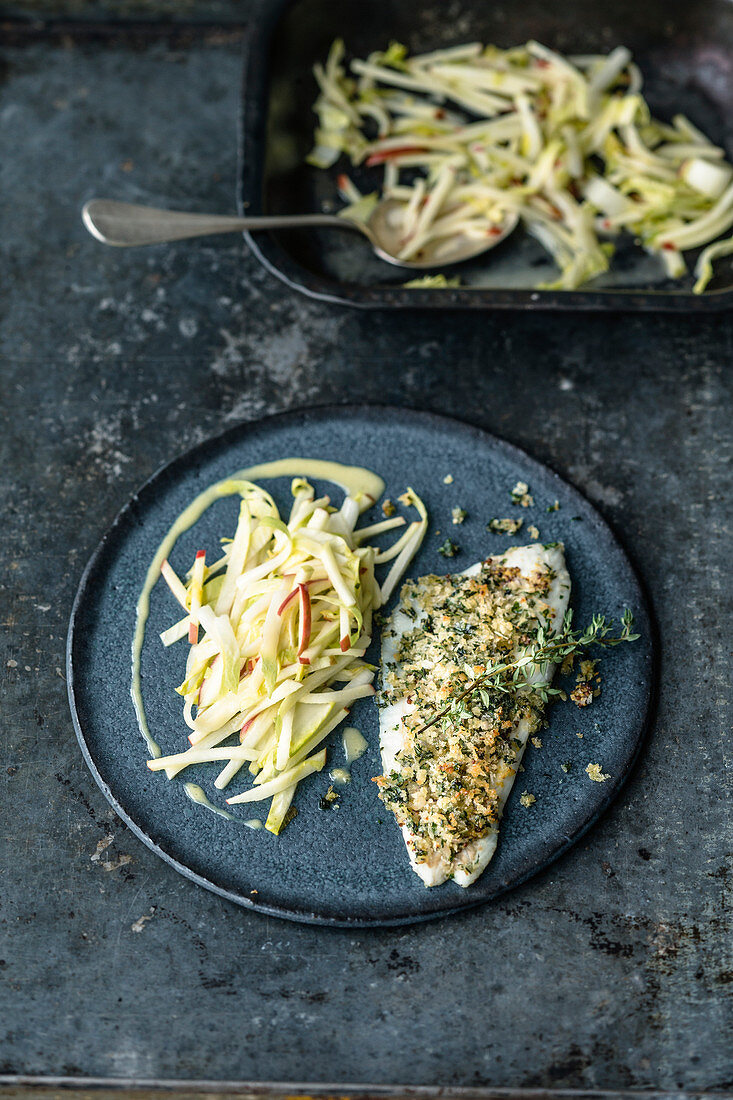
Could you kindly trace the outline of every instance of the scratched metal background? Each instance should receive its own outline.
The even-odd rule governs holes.
[[[8,4],[1,21],[0,130],[2,373],[0,490],[4,518],[0,552],[3,747],[0,802],[0,1073],[145,1079],[331,1081],[533,1088],[719,1090],[731,1085],[730,814],[724,798],[730,765],[730,468],[733,317],[362,315],[295,297],[258,267],[235,238],[128,253],[103,249],[86,236],[77,218],[80,204],[95,193],[189,208],[232,210],[235,190],[240,31],[248,0],[214,5],[77,2]],[[583,843],[546,874],[494,905],[424,927],[353,933],[298,926],[242,912],[179,877],[138,843],[116,819],[82,763],[67,710],[62,670],[66,619],[83,564],[122,502],[161,462],[230,423],[303,404],[352,399],[426,408],[465,418],[522,445],[579,485],[621,533],[656,605],[662,646],[660,707],[648,749],[620,800]]]

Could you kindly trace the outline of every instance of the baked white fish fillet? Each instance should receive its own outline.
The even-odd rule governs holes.
[[[479,877],[490,861],[497,847],[499,819],[509,795],[529,736],[536,728],[527,719],[519,718],[509,732],[517,750],[514,765],[496,784],[498,799],[496,825],[480,838],[473,840],[449,860],[439,849],[430,853],[424,861],[416,861],[415,837],[406,826],[401,827],[411,865],[426,886],[436,886],[451,878],[462,887],[467,887]],[[570,579],[565,565],[563,544],[547,547],[537,543],[509,549],[505,554],[495,555],[486,560],[520,571],[522,578],[530,578],[539,569],[551,569],[553,577],[541,600],[548,609],[544,616],[549,632],[554,634],[561,626],[570,598]],[[400,769],[398,754],[406,742],[402,719],[416,708],[403,696],[379,707],[380,744],[384,776]],[[405,603],[401,602],[390,617],[383,634],[382,645],[382,668],[396,660],[402,636],[414,630],[426,613],[415,603],[405,613]],[[535,666],[530,666],[525,670],[526,680],[531,684],[548,683],[547,675]],[[480,573],[483,563],[479,562],[458,575],[469,576]],[[521,655],[521,648],[514,648],[514,656]],[[456,631],[457,644],[461,635]],[[419,589],[419,581],[413,588]]]

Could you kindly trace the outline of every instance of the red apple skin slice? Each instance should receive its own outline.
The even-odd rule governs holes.
[[[379,151],[370,155],[366,161],[367,167],[371,167],[386,163],[400,156],[424,152],[424,147],[407,145],[391,149]]]
[[[255,721],[257,716],[256,716],[245,721],[240,731],[239,737],[241,742],[243,742],[246,735],[252,725]]]
[[[307,588],[304,584],[300,584],[298,588],[300,604],[300,628],[298,654],[299,658],[307,647],[310,640],[311,628],[311,606],[310,597]]]
[[[298,596],[300,586],[298,586],[289,593],[283,601],[278,609],[277,615],[281,616],[286,608],[294,598]]]
[[[292,590],[281,604],[277,613],[281,616],[288,605],[294,598],[298,596],[300,587],[308,587],[322,582],[316,579],[317,580],[308,580],[298,585]],[[283,576],[290,577],[295,576],[292,574]]]

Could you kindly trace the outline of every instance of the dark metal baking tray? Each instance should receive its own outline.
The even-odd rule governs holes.
[[[733,5],[727,0],[561,0],[526,0],[521,4],[481,0],[364,0],[258,0],[245,39],[239,206],[250,213],[302,213],[336,206],[335,169],[327,172],[307,166],[304,159],[311,145],[317,89],[311,71],[313,63],[324,58],[334,37],[343,36],[349,52],[360,57],[396,38],[418,51],[479,39],[506,47],[534,38],[564,52],[607,52],[619,43],[630,47],[645,76],[645,93],[654,114],[666,120],[681,110],[733,156]],[[408,274],[375,259],[367,242],[354,234],[311,230],[248,235],[249,246],[262,263],[286,284],[312,297],[363,307],[506,308],[702,311],[733,306],[733,259],[718,261],[715,278],[704,295],[693,295],[691,277],[679,282],[665,279],[658,260],[645,254],[629,237],[622,238],[610,272],[593,282],[592,288],[573,291],[539,291],[532,288],[555,271],[539,245],[519,232],[485,257],[460,266],[463,287],[443,290],[404,289]]]

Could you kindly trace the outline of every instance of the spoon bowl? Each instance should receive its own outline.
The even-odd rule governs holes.
[[[517,227],[518,214],[506,214],[503,221],[480,236],[473,236],[463,232],[431,240],[425,243],[418,251],[404,259],[399,257],[407,242],[403,231],[405,204],[393,199],[385,199],[378,203],[363,229],[378,256],[391,264],[416,270],[434,269],[467,261],[497,246]]]

